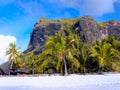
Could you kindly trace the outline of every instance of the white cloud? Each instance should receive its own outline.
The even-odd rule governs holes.
[[[9,46],[9,43],[14,42],[16,42],[16,38],[14,36],[8,35],[9,36],[0,35],[0,64],[1,64],[7,61],[7,56],[5,54],[6,50]]]
[[[78,12],[79,10],[79,13],[83,15],[84,14],[89,14],[95,16],[103,16],[105,14],[109,13],[113,13],[115,8],[114,5],[116,2],[119,2],[119,0],[58,0],[60,1],[56,0],[48,0],[49,3],[53,3],[57,5],[63,9],[66,7],[71,8],[73,8],[77,10]]]
[[[96,16],[103,16],[105,14],[109,13],[113,13],[115,8],[114,5],[116,1],[117,0],[84,0],[82,5],[81,8],[81,12],[85,14],[90,14]]]
[[[81,4],[81,1],[83,0],[58,0],[60,1],[56,0],[47,0],[48,3],[52,3],[56,5],[57,7],[55,9],[59,11],[61,9],[68,8],[73,8],[77,10],[79,10],[79,8]],[[59,9],[59,10],[58,10],[58,9]]]

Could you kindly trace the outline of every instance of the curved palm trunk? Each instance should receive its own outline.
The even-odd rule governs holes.
[[[12,60],[10,67],[10,69],[12,69],[14,60]]]
[[[68,74],[66,62],[66,61],[63,57],[64,65],[65,76],[69,75]]]
[[[103,74],[103,67],[101,66],[99,66],[99,71],[98,72],[99,74]]]
[[[83,73],[86,74],[86,66],[84,61],[83,68]]]
[[[10,65],[10,71],[12,69],[14,60],[13,58]],[[9,70],[9,76],[11,74]]]
[[[87,68],[83,67],[83,73],[86,74],[86,69]]]
[[[34,64],[32,64],[32,73],[34,76]]]
[[[44,67],[43,65],[42,73],[44,74]]]

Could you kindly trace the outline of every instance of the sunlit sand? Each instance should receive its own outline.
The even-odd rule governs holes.
[[[56,76],[52,75],[50,76],[46,76],[30,77],[32,76],[28,77],[26,76],[24,77],[0,77],[0,90],[27,90],[25,89],[34,90],[57,90],[55,89],[60,90],[120,90],[120,74],[106,74],[102,75],[76,75],[60,76]]]

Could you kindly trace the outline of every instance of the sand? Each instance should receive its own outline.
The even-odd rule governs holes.
[[[50,76],[46,76],[30,77],[26,77],[28,76],[22,77],[18,76],[14,77],[0,77],[0,90],[120,90],[120,74],[112,74],[96,75],[79,75],[71,74],[73,75],[63,76],[53,76],[55,75]]]

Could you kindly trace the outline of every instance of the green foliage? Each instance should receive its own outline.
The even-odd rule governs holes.
[[[106,71],[103,69],[107,68],[108,69],[114,70],[116,69],[112,66],[116,66],[114,65],[117,61],[118,64],[120,59],[120,54],[118,50],[118,48],[117,50],[115,46],[117,45],[113,42],[117,42],[116,41],[114,37],[107,37],[103,40],[101,41],[96,41],[95,49],[98,55],[97,54],[97,58],[99,65],[99,71],[102,72],[103,70]]]
[[[64,25],[68,25],[68,26],[72,25],[80,19],[81,18],[71,18],[73,19],[69,18],[57,19],[56,20],[52,19],[49,19],[42,17],[41,16],[39,26],[44,26],[50,23],[57,23],[55,24],[60,23],[62,23]]]
[[[14,68],[20,68],[21,66],[22,61],[21,60],[20,56],[23,54],[18,50],[20,48],[17,48],[15,43],[10,43],[9,46],[9,48],[7,48],[6,53],[6,55],[8,55],[10,65],[10,69],[12,69],[14,65]]]
[[[106,26],[105,25],[105,23],[103,22],[98,22],[97,24],[102,27]]]
[[[72,25],[79,20],[79,18],[75,18],[69,19],[71,18],[65,18],[64,20],[64,18],[59,21],[63,24],[68,24],[69,22],[69,25]]]
[[[30,52],[26,55],[23,65],[23,67],[27,67],[27,70],[33,74],[35,73],[35,69],[36,63],[38,59],[38,56],[35,55],[34,52]]]
[[[55,68],[57,73],[65,74],[66,73],[65,66],[68,72],[69,73],[87,73],[96,72],[111,71],[120,71],[120,66],[119,68],[120,62],[120,41],[117,40],[114,36],[112,37],[107,37],[104,39],[100,41],[98,40],[97,39],[96,44],[90,44],[84,41],[84,43],[80,37],[80,35],[78,35],[77,30],[74,30],[74,31],[68,28],[66,28],[62,30],[54,36],[50,36],[46,41],[45,46],[43,49],[42,53],[36,56],[34,53],[30,52],[25,58],[25,62],[24,60],[25,66],[28,66],[28,70],[31,71],[35,70],[35,73],[44,73],[46,70],[46,68],[51,68],[49,67]],[[67,20],[63,20],[63,22],[67,22]],[[48,73],[52,72],[50,71],[52,70],[48,70]]]

